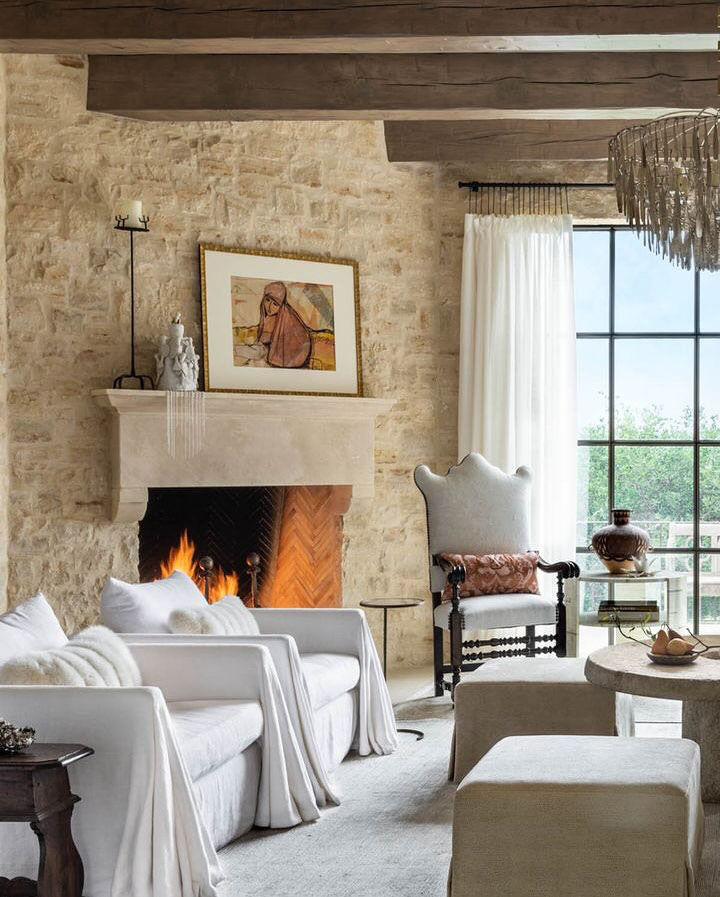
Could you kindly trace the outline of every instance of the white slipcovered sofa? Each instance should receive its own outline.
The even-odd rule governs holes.
[[[362,755],[391,753],[397,746],[395,718],[377,652],[363,612],[356,609],[247,609],[252,635],[172,634],[169,623],[172,612],[183,609],[208,610],[208,606],[193,581],[177,571],[164,581],[131,585],[111,579],[102,593],[101,608],[103,623],[134,644],[162,639],[168,642],[191,645],[213,644],[231,646],[262,644],[271,652],[291,720],[319,805],[338,801],[330,777],[352,747]]]
[[[85,866],[85,897],[213,897],[222,877],[215,851],[255,825],[282,828],[318,818],[319,812],[308,773],[290,721],[269,650],[261,645],[189,645],[147,642],[128,645],[143,684],[131,687],[0,686],[0,715],[17,724],[34,726],[39,741],[85,743],[96,753],[69,769],[72,789],[82,798],[73,815],[73,834]],[[65,636],[46,602],[39,595],[0,620],[0,664],[17,665],[17,654],[35,650],[40,658],[65,645]],[[0,875],[36,877],[37,841],[26,824],[0,825]]]

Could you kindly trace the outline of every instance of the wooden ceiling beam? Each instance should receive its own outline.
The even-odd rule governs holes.
[[[532,117],[536,118],[649,117],[667,110],[709,107],[717,101],[717,53],[573,53],[565,54],[297,55],[94,56],[89,59],[88,110],[150,120],[357,119],[435,119]],[[608,114],[608,110],[624,110],[619,114]]]
[[[385,122],[385,135],[388,158],[391,162],[423,161],[442,162],[472,162],[606,160],[609,139],[623,128],[643,120],[587,120],[502,120]]]
[[[265,0],[244,3],[233,0],[176,0],[171,4],[152,4],[139,0],[0,0],[0,52],[45,53],[216,53],[289,52],[288,44],[303,52],[479,52],[495,48],[482,39],[499,40],[499,48],[523,50],[522,42],[513,46],[513,38],[625,36],[650,39],[647,49],[673,47],[658,36],[705,36],[696,49],[712,49],[708,42],[716,32],[716,3],[693,0],[601,0],[574,0],[564,3],[557,0],[512,0],[501,4],[494,0],[432,0],[363,0],[359,2],[344,0],[303,0],[286,4]],[[532,44],[527,49],[550,50],[557,47]],[[591,44],[581,44],[575,49],[601,49]],[[632,43],[615,49],[636,49]],[[682,43],[676,49],[689,48]]]

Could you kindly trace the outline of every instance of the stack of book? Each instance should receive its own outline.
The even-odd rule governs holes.
[[[619,600],[609,599],[601,601],[598,611],[598,622],[607,623],[616,620],[621,623],[659,622],[660,616],[658,602],[654,600]]]

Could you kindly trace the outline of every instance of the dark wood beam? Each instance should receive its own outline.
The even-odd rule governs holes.
[[[527,120],[391,121],[385,123],[385,136],[388,158],[390,162],[419,161],[443,162],[448,161],[490,162],[555,160],[562,161],[607,159],[608,140],[624,127],[640,123],[639,120]]]
[[[0,52],[72,53],[243,52],[288,52],[287,44],[297,44],[300,52],[424,52],[492,50],[487,42],[473,43],[475,39],[531,36],[676,35],[716,35],[717,5],[711,2],[664,0],[577,0],[511,0],[501,3],[496,0],[361,0],[302,0],[290,3],[266,0],[242,3],[237,0],[173,0],[173,4],[150,4],[143,0],[0,0]]]
[[[717,53],[632,53],[364,55],[286,55],[96,56],[89,60],[88,106],[91,110],[150,120],[353,119],[503,118],[514,117],[649,117],[669,109],[703,108],[717,102]],[[606,110],[639,110],[645,110],[613,115]]]

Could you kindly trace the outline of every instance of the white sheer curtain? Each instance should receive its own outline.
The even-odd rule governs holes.
[[[576,373],[571,216],[522,215],[503,217],[469,215],[465,217],[461,310],[459,408],[459,457],[476,450],[504,471],[513,472],[520,465],[528,465],[533,473],[531,518],[533,545],[551,562],[574,557],[576,504]]]

